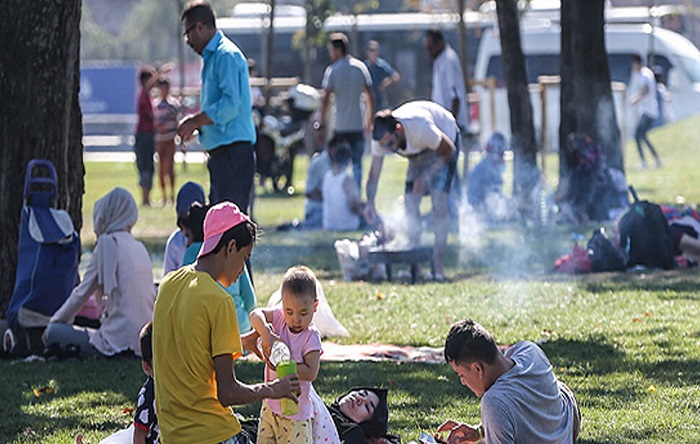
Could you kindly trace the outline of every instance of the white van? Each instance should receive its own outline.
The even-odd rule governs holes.
[[[606,44],[612,81],[625,83],[626,91],[613,91],[617,117],[624,138],[632,135],[638,118],[636,108],[628,106],[628,97],[636,91],[636,78],[631,69],[631,55],[638,54],[648,64],[653,53],[653,65],[659,65],[664,69],[671,98],[671,105],[677,119],[700,112],[700,52],[688,39],[670,30],[645,24],[624,25],[620,24],[608,24],[606,28]],[[492,123],[488,88],[478,87],[480,109],[480,125],[482,144],[494,130],[499,130],[510,136],[509,111],[503,75],[500,41],[497,28],[486,30],[481,40],[473,77],[479,81],[494,76],[497,85],[494,102],[495,114],[495,129]],[[546,23],[532,26],[524,24],[521,30],[523,51],[525,55],[533,109],[533,118],[539,143],[541,139],[542,106],[539,89],[536,85],[540,76],[559,75],[560,27],[556,24]],[[559,86],[547,87],[546,149],[557,150],[560,115],[559,108]]]

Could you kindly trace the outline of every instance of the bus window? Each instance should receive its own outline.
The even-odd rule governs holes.
[[[550,76],[559,74],[559,55],[555,54],[535,54],[526,56],[526,63],[529,83],[538,83],[539,76]]]

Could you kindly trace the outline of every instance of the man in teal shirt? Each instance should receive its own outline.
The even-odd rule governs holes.
[[[188,45],[203,58],[201,98],[201,111],[182,120],[178,127],[178,133],[184,141],[191,139],[195,131],[199,130],[201,142],[209,154],[208,166],[211,186],[209,199],[212,204],[227,200],[234,202],[243,211],[247,213],[255,170],[254,144],[256,139],[251,102],[247,61],[241,50],[216,27],[214,12],[208,2],[196,1],[186,5],[181,17]]]

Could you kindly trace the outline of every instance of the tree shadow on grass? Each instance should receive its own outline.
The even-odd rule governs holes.
[[[700,301],[698,290],[700,286],[700,273],[694,269],[680,269],[668,271],[650,271],[641,273],[604,273],[587,276],[582,285],[588,291],[595,293],[601,293],[627,291],[649,291],[660,292],[659,299],[683,299],[695,301]]]

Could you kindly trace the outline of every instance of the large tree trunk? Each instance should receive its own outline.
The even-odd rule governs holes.
[[[80,0],[7,0],[4,4],[4,13],[0,18],[0,33],[3,49],[0,53],[0,96],[3,102],[0,117],[0,198],[2,209],[0,213],[0,308],[4,309],[9,301],[14,285],[17,260],[17,247],[20,215],[23,202],[23,182],[28,161],[34,158],[49,159],[56,167],[59,184],[58,206],[68,211],[77,230],[82,226],[81,210],[84,187],[83,177],[81,113],[78,100],[79,84],[79,44]]]
[[[607,165],[624,172],[620,134],[610,85],[611,81],[609,66],[605,44],[604,19],[604,0],[570,0],[561,3],[561,57],[560,61],[561,87],[561,120],[559,134],[559,145],[562,150],[566,147],[568,135],[575,132],[586,133],[595,141],[601,144]],[[560,184],[564,183],[571,172],[564,156],[560,156]]]
[[[528,197],[540,177],[536,162],[537,148],[536,144],[532,110],[528,86],[525,58],[522,50],[519,21],[519,14],[516,0],[496,0],[504,76],[508,92],[508,101],[510,112],[510,122],[512,137],[511,143],[514,153],[514,172],[513,195],[522,211],[529,212],[527,206],[533,203]]]

